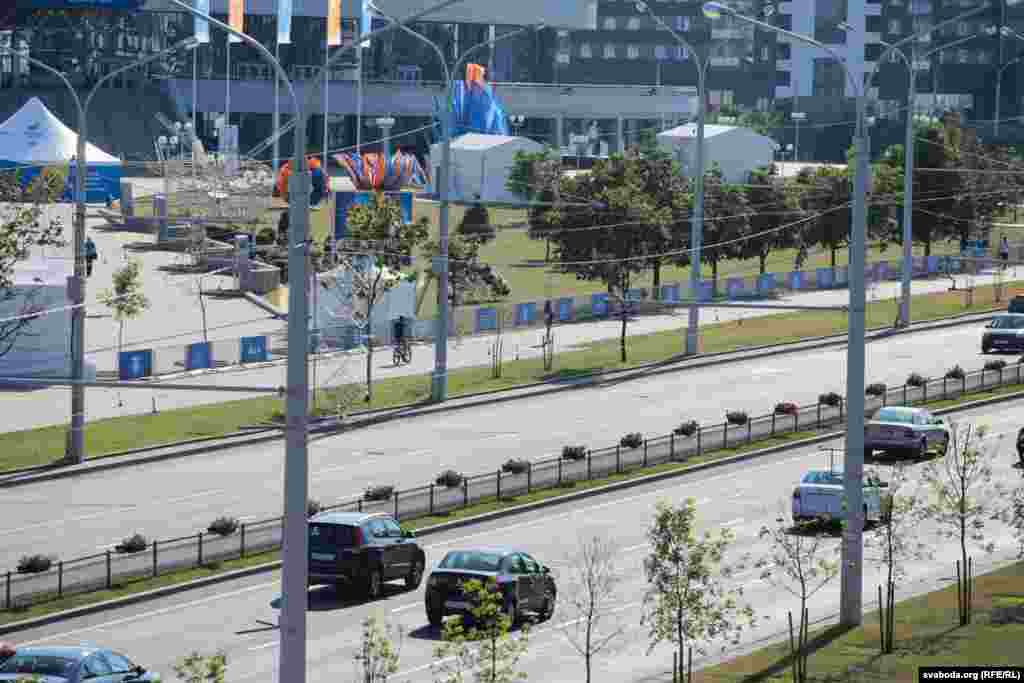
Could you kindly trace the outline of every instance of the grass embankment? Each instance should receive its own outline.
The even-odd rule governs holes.
[[[694,466],[765,448],[790,444],[829,431],[831,427],[824,430],[806,430],[767,438],[725,449],[714,449],[680,463],[664,463],[648,467],[634,466],[620,473],[597,479],[568,483],[564,486],[540,490],[513,497],[504,497],[500,500],[493,496],[483,498],[471,506],[444,514],[425,516],[403,522],[403,526],[414,530],[495,511],[544,500],[556,499],[568,494],[661,473],[680,472]],[[270,551],[232,560],[214,562],[202,567],[171,572],[153,579],[147,576],[122,578],[115,581],[112,589],[53,599],[30,607],[0,611],[0,625],[43,616],[65,610],[139,593],[146,591],[274,561],[280,558],[279,551]],[[931,409],[943,408],[1020,391],[1020,386],[1009,385],[990,390],[974,392],[957,399],[929,402]],[[901,632],[899,624],[896,632],[898,641]],[[723,680],[746,680],[742,678],[724,678]]]
[[[1020,647],[1024,640],[1024,563],[1017,563],[991,573],[976,577],[973,624],[959,628],[956,585],[898,603],[895,612],[894,653],[880,655],[878,613],[865,614],[862,626],[844,633],[836,627],[810,632],[810,641],[820,638],[826,644],[809,658],[808,679],[812,681],[853,682],[917,683],[919,666],[1020,666],[1022,662]],[[791,680],[787,642],[766,647],[753,653],[694,674],[695,683],[779,682]]]
[[[193,438],[228,434],[247,426],[271,420],[283,409],[283,402],[274,396],[166,411],[153,415],[123,416],[86,423],[86,446],[90,457]],[[449,395],[453,397],[604,370],[613,370],[669,359],[681,349],[681,329],[629,337],[628,342],[629,362],[620,363],[617,338],[588,343],[575,350],[557,353],[553,371],[544,370],[541,358],[504,362],[502,378],[494,379],[489,366],[458,369],[449,373]],[[756,317],[701,327],[703,353],[730,351],[765,344],[797,341],[811,337],[842,333],[848,328],[844,312],[798,312]],[[0,434],[0,471],[49,464],[65,455],[65,427],[55,426]],[[920,321],[966,312],[979,312],[996,309],[992,286],[975,289],[973,306],[966,308],[962,291],[913,296],[914,319]],[[389,408],[427,400],[431,394],[428,374],[377,380],[374,389],[374,400],[367,408]],[[891,300],[867,305],[867,327],[891,325],[896,316],[896,303]],[[1024,294],[1024,282],[1004,287],[1003,301],[1017,294]],[[321,392],[320,399],[323,410],[329,413],[334,391]],[[422,346],[417,353],[428,352]]]

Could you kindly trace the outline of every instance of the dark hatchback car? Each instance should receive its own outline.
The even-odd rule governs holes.
[[[414,539],[414,533],[404,530],[390,515],[343,512],[323,512],[309,520],[309,584],[355,585],[364,589],[368,598],[380,597],[383,582],[402,579],[408,589],[416,589],[421,582],[425,565],[425,553]]]
[[[524,552],[510,548],[480,548],[450,551],[429,576],[425,596],[425,605],[429,624],[439,626],[447,614],[468,614],[473,606],[462,590],[463,582],[474,579],[485,581],[494,580],[502,593],[505,613],[516,623],[528,612],[537,615],[541,620],[550,618],[555,608],[557,590],[556,583],[549,569]]]
[[[1024,314],[1012,313],[994,315],[991,322],[986,325],[982,338],[981,347],[982,354],[992,351],[1017,351],[1024,350]]]

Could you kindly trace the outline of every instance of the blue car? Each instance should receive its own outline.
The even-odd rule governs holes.
[[[5,658],[0,654],[0,681],[15,681],[35,677],[42,683],[79,683],[86,681],[93,683],[147,683],[159,681],[160,676],[137,665],[122,655],[107,648],[84,647],[15,647],[14,655]]]

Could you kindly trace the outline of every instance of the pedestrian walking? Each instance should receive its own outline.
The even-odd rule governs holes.
[[[1002,263],[1002,269],[1005,270],[1008,264],[1010,249],[1007,236],[1003,233],[1000,243],[999,252]]]
[[[87,273],[87,277],[91,277],[94,263],[98,259],[98,254],[96,246],[91,237],[92,236],[87,236],[85,243],[85,256]]]

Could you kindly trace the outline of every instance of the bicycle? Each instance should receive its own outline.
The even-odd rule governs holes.
[[[393,354],[393,362],[395,366],[411,363],[412,353],[412,349],[408,340],[403,339],[394,345]]]

